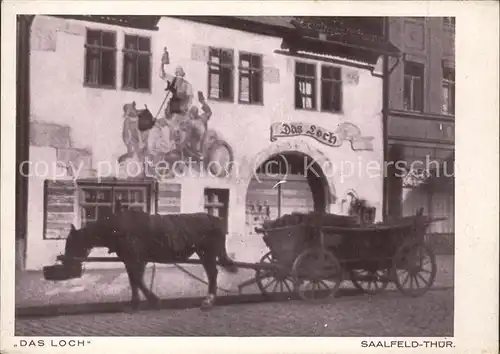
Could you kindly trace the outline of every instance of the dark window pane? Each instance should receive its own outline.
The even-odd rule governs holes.
[[[212,48],[211,49],[209,54],[211,58],[214,57],[219,57],[220,55],[220,51],[218,49]]]
[[[104,85],[107,85],[114,86],[115,82],[115,53],[110,51],[104,51],[102,54],[102,82],[100,82]]]
[[[123,203],[128,203],[129,201],[129,191],[127,190],[116,190],[115,193],[115,200],[119,200]]]
[[[254,55],[256,56],[252,56],[251,62],[251,66],[258,69],[261,68],[262,64],[262,61],[260,56]]]
[[[240,66],[242,67],[249,68],[250,66],[250,55],[248,54],[241,54],[240,57]]]
[[[316,66],[313,64],[307,64],[306,67],[306,71],[307,75],[313,77],[315,76],[315,72]]]
[[[252,73],[251,82],[251,101],[257,103],[261,103],[262,101],[262,92],[261,94],[262,86],[262,75],[260,71],[257,71]]]
[[[136,86],[136,74],[135,76],[136,68],[136,61],[137,59],[135,54],[131,53],[126,53],[124,57],[123,81],[123,86],[127,88],[135,88]]]
[[[341,84],[337,82],[333,85],[332,100],[332,111],[336,112],[340,112],[342,108],[342,88]]]
[[[97,212],[97,218],[102,220],[103,219],[107,219],[105,218],[110,217],[113,215],[112,208],[109,206],[99,206]]]
[[[139,37],[139,50],[141,51],[145,51],[150,52],[151,49],[150,38],[143,37]]]
[[[101,32],[99,31],[87,30],[87,44],[96,45],[100,45],[101,43]]]
[[[443,75],[444,79],[451,81],[455,81],[455,73],[453,69],[447,68],[443,68]]]
[[[296,75],[306,75],[306,64],[304,63],[296,63]]]
[[[422,100],[422,84],[421,79],[417,78],[415,78],[413,82],[413,105],[412,109],[419,110],[423,109]]]
[[[140,55],[138,59],[139,60],[138,67],[138,88],[143,89],[149,89],[150,87],[150,72],[151,74],[150,65],[150,56],[148,55]]]
[[[330,102],[331,104],[331,98],[333,95],[333,83],[329,81],[323,81],[322,84],[322,93],[321,102],[322,104],[321,109],[327,111],[331,109]]]
[[[222,50],[222,64],[233,64],[232,52],[224,50],[223,52]]]
[[[144,201],[144,195],[143,190],[132,190],[130,191],[131,195],[131,201],[135,203],[143,203]]]
[[[93,85],[98,85],[100,80],[100,55],[98,50],[88,48],[86,52],[85,75],[85,83]]]
[[[137,36],[132,36],[126,35],[125,38],[125,44],[124,44],[126,49],[137,49]]]
[[[222,68],[221,71],[221,78],[222,98],[227,99],[233,98],[232,97],[232,85],[233,87],[232,79],[233,81],[232,74],[232,70],[229,68]]]
[[[103,46],[110,47],[116,47],[116,38],[115,33],[109,32],[102,32],[102,42]]]

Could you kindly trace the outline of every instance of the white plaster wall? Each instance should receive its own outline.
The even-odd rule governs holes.
[[[236,162],[247,161],[247,168],[258,154],[273,145],[269,138],[269,126],[275,122],[303,121],[333,130],[342,122],[354,122],[361,130],[363,136],[373,136],[374,151],[353,151],[348,141],[339,147],[329,147],[307,137],[283,138],[278,141],[305,142],[313,149],[320,150],[335,167],[335,172],[327,177],[340,200],[348,189],[355,189],[360,197],[366,198],[377,207],[377,219],[381,219],[382,201],[382,175],[366,179],[366,166],[368,162],[382,166],[382,79],[372,76],[368,70],[344,66],[343,73],[355,71],[359,74],[359,83],[343,85],[343,114],[337,114],[296,110],[294,106],[294,59],[274,52],[280,48],[281,39],[170,18],[161,18],[158,32],[125,29],[115,26],[38,16],[33,23],[34,33],[52,33],[52,42],[34,37],[35,44],[31,56],[31,109],[32,119],[70,125],[74,147],[91,147],[95,168],[102,162],[114,162],[125,150],[121,137],[123,104],[134,100],[140,108],[145,103],[155,115],[165,95],[165,84],[158,77],[164,45],[169,49],[171,64],[168,68],[172,72],[178,63],[186,70],[186,78],[193,84],[194,92],[201,89],[207,98],[208,72],[206,61],[191,60],[192,45],[202,45],[235,49],[235,65],[237,65],[239,50],[262,54],[264,67],[273,67],[279,69],[280,83],[264,83],[264,105],[255,105],[210,101],[213,114],[208,126],[219,131],[233,149]],[[244,233],[246,187],[249,175],[240,170],[232,179],[182,179],[182,212],[203,211],[203,188],[230,188],[230,211],[228,248],[239,259],[252,261],[258,259],[265,248],[261,240],[249,240]],[[117,31],[117,89],[88,88],[83,85],[85,27],[111,29]],[[152,93],[143,93],[121,90],[122,64],[121,52],[124,32],[152,37]],[[48,259],[59,251],[52,241],[43,241],[41,236],[43,213],[39,188],[30,182],[30,199],[37,207],[30,211],[30,229],[31,248],[43,244],[44,253],[37,256],[28,253],[28,264],[41,264],[41,259]],[[341,167],[348,160],[356,169],[348,176],[342,174]],[[238,77],[234,74],[235,102],[238,94]],[[340,210],[338,203],[330,206],[331,211],[336,212]],[[49,157],[39,155],[31,155],[41,159]]]

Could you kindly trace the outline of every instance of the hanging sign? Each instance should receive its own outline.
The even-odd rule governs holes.
[[[340,124],[335,130],[330,130],[314,124],[299,122],[293,122],[287,123],[279,122],[271,125],[270,130],[270,139],[273,143],[280,137],[309,136],[321,143],[333,147],[338,147],[342,145],[344,141],[349,141],[353,150],[373,150],[373,146],[372,142],[375,137],[365,136],[367,137],[361,135],[361,130],[354,124],[345,122]]]

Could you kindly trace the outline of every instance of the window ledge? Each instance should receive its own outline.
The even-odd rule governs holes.
[[[220,103],[226,103],[235,104],[234,99],[224,99],[214,98],[208,97],[207,100]]]
[[[98,89],[111,90],[115,90],[117,89],[116,86],[107,85],[103,85],[95,84],[84,83],[83,86],[85,88]]]
[[[343,110],[337,111],[325,110],[321,110],[318,112],[326,114],[343,115],[345,115],[345,112]]]
[[[127,87],[122,87],[121,91],[133,92],[149,94],[152,94],[152,92],[151,88],[147,89],[138,89]]]
[[[316,112],[319,112],[318,109],[314,108],[300,108],[294,107],[295,110],[300,111]]]
[[[434,119],[448,121],[454,121],[455,119],[455,115],[443,114],[427,113],[416,111],[401,110],[397,110],[391,109],[393,110],[388,110],[388,114],[403,117],[413,118],[430,119]]]
[[[242,101],[238,101],[238,105],[239,104],[246,106],[262,106],[263,108],[264,104],[263,102],[250,102]]]

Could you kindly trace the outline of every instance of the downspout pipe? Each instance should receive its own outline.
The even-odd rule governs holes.
[[[35,17],[34,15],[17,15],[17,43],[16,48],[17,54],[16,77],[16,164],[15,168],[16,172],[16,240],[22,240],[26,241],[28,200],[28,184],[29,166],[21,162],[29,160],[30,108],[30,40],[31,26]],[[20,252],[24,261],[26,258],[26,246]],[[24,268],[24,264],[19,264],[19,268]]]
[[[389,188],[389,176],[387,176],[387,170],[386,165],[389,156],[388,151],[388,132],[389,98],[389,57],[385,52],[383,56],[382,81],[383,79],[382,98],[382,120],[383,142],[383,159],[384,163],[383,170],[383,190],[382,217],[384,222],[387,219],[390,199],[388,194]],[[389,17],[383,17],[383,36],[385,41],[389,42]]]

